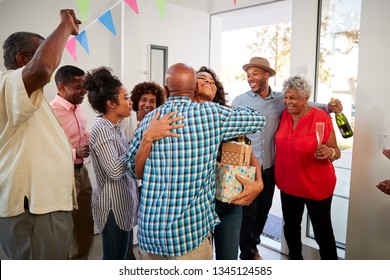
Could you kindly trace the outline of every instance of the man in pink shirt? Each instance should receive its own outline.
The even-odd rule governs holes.
[[[86,127],[86,117],[85,113],[80,105],[82,102],[87,92],[84,88],[85,72],[75,66],[67,65],[58,69],[55,76],[55,80],[58,92],[55,98],[50,104],[55,114],[60,121],[63,128],[71,143],[74,162],[74,171],[78,208],[74,210],[72,214],[74,224],[72,245],[70,253],[70,259],[87,259],[92,248],[94,236],[93,227],[93,220],[91,208],[91,199],[92,189],[87,169],[83,163],[85,158],[89,156],[90,152],[88,142],[89,133]]]

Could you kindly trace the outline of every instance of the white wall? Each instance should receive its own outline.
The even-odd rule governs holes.
[[[375,187],[378,182],[390,178],[390,161],[382,155],[378,147],[379,141],[379,133],[384,132],[390,132],[390,95],[388,91],[390,56],[389,48],[390,42],[387,29],[390,24],[390,2],[386,0],[362,0],[361,25],[358,79],[357,84],[356,111],[351,187],[347,233],[346,259],[390,259],[390,221],[389,217],[390,207],[390,196],[382,193]]]
[[[139,14],[135,13],[127,4],[122,3],[111,9],[113,19],[117,34],[116,37],[99,22],[89,25],[106,11],[119,1],[117,0],[91,1],[87,21],[80,26],[81,31],[88,26],[86,30],[89,44],[90,55],[86,54],[81,45],[77,42],[77,61],[76,63],[65,49],[61,65],[71,64],[87,70],[101,66],[111,67],[117,76],[123,77],[122,82],[130,89],[137,83],[148,79],[144,72],[148,70],[147,61],[147,49],[149,44],[168,46],[168,65],[178,62],[185,62],[190,64],[195,68],[208,63],[209,31],[209,13],[195,11],[185,7],[172,4],[167,5],[164,18],[160,18],[155,0],[138,1]],[[2,42],[12,33],[18,31],[29,31],[38,33],[46,37],[55,28],[59,21],[59,10],[63,8],[73,8],[78,14],[78,8],[74,0],[53,1],[49,0],[4,0],[0,7],[0,41]],[[54,97],[56,90],[53,82],[47,86],[47,99],[50,100]],[[121,47],[123,43],[125,52],[121,55]],[[0,70],[5,70],[1,62]],[[122,25],[122,14],[124,19]]]
[[[291,46],[290,71],[292,73],[299,73],[305,75],[312,85],[314,85],[315,79],[316,55],[317,22],[317,13],[318,5],[317,1],[297,0],[292,0],[292,23]]]
[[[126,28],[124,41],[125,47],[125,52],[123,61],[124,65],[124,75],[122,80],[130,89],[137,83],[147,79],[147,75],[143,73],[148,70],[147,61],[148,52],[147,48],[149,44],[168,46],[168,66],[178,62],[184,62],[190,64],[196,69],[203,65],[208,65],[209,41],[209,14],[173,4],[166,6],[165,15],[162,20],[157,13],[156,1],[152,0],[145,0],[143,1],[137,1],[140,12],[140,15],[130,12],[125,13],[125,24]]]

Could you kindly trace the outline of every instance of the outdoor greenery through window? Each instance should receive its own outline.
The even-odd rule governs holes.
[[[242,65],[255,56],[259,56],[267,58],[270,62],[270,67],[276,70],[277,75],[269,80],[270,86],[275,90],[281,90],[283,81],[290,75],[291,30],[291,22],[284,22],[275,24],[223,32],[222,35],[222,45],[231,45],[237,43],[237,38],[239,38],[241,47],[240,49],[239,62],[236,62],[234,58],[227,56],[231,56],[231,51],[227,52],[225,59],[222,53],[222,71],[221,78],[229,94],[229,101],[231,101],[239,94],[249,90],[246,81],[246,74],[242,69]]]
[[[222,31],[221,36],[221,70],[220,77],[225,89],[229,93],[227,102],[230,102],[238,95],[248,91],[250,88],[246,79],[246,74],[242,68],[245,63],[248,63],[251,57],[258,56],[264,57],[268,59],[272,68],[276,70],[277,75],[269,79],[269,84],[273,90],[282,91],[282,82],[290,76],[291,33],[291,0],[274,3],[269,3],[241,10],[236,12],[236,16],[227,16],[224,20],[235,19],[233,20],[241,23],[246,20],[249,25]],[[282,227],[283,223],[280,202],[280,193],[278,189],[275,189],[273,203],[262,235],[268,238],[262,239],[263,244],[267,243],[271,247],[281,251],[282,233]],[[255,15],[250,17],[247,15]]]
[[[350,121],[353,127],[356,94],[359,45],[361,0],[321,0],[321,7],[320,38],[318,49],[317,93],[316,97],[319,102],[328,102],[331,97],[340,99],[343,103],[344,113]],[[343,140],[338,132],[338,141],[342,148],[352,148],[352,138]]]
[[[319,43],[317,53],[317,69],[316,102],[328,103],[331,98],[336,98],[342,101],[343,107],[343,111],[353,128],[354,120],[358,65],[361,0],[321,0],[320,6]],[[334,193],[332,207],[332,218],[334,231],[337,244],[339,248],[345,248],[346,233],[350,185],[353,138],[343,139],[334,120],[334,126],[338,144],[341,150],[341,158],[333,163],[336,170],[337,182],[336,189]],[[307,235],[312,238],[314,235],[311,227],[307,229]]]
[[[313,94],[316,102],[328,103],[331,98],[336,98],[342,101],[345,114],[353,127],[354,121],[355,100],[356,96],[360,26],[360,18],[361,0],[321,0],[319,4],[319,12],[317,60],[312,62],[316,65],[316,80],[313,86]],[[274,77],[269,79],[269,83],[273,90],[281,91],[283,81],[293,74],[298,74],[290,72],[291,33],[292,28],[291,15],[287,11],[291,10],[291,1],[281,1],[249,8],[255,11],[259,23],[255,25],[251,21],[248,27],[232,28],[228,30],[223,30],[221,36],[221,70],[220,77],[228,94],[228,102],[232,101],[236,96],[245,92],[250,89],[246,81],[246,74],[242,69],[242,65],[246,63],[254,56],[266,57],[278,74]],[[353,137],[346,139],[342,138],[334,121],[334,126],[338,143],[342,153],[341,158],[334,162],[337,179],[337,183],[332,204],[332,221],[337,244],[339,248],[345,248],[351,170]],[[276,190],[270,215],[277,218],[278,224],[274,240],[278,240],[282,230],[282,218],[280,206],[280,199]],[[312,228],[309,221],[305,236],[308,241],[302,240],[306,245],[314,244]],[[273,11],[273,17],[267,17],[268,11]],[[233,18],[229,15],[226,20]],[[277,4],[278,8],[272,8]],[[246,9],[244,13],[250,13]],[[275,15],[281,16],[275,19]]]

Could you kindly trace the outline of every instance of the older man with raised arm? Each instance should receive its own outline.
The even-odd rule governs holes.
[[[60,10],[61,22],[46,40],[38,34],[26,32],[17,32],[9,36],[3,44],[4,64],[7,70],[0,74],[0,226],[0,242],[8,258],[13,259],[68,259],[73,227],[71,212],[74,206],[74,170],[71,147],[67,137],[44,97],[43,87],[49,82],[51,76],[59,64],[69,35],[77,35],[80,23],[72,10]]]

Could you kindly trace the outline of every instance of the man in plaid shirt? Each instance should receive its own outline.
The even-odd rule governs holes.
[[[171,260],[182,259],[212,259],[212,252],[211,233],[219,220],[215,210],[215,176],[214,172],[218,148],[221,142],[239,136],[256,132],[265,125],[265,118],[254,109],[242,107],[236,108],[231,108],[210,102],[198,103],[193,101],[196,90],[196,76],[194,68],[181,62],[170,67],[167,72],[165,89],[170,96],[165,104],[148,114],[140,124],[132,141],[127,158],[130,171],[134,174],[135,166],[135,156],[141,144],[151,146],[150,154],[146,161],[144,169],[138,221],[138,239],[142,259],[167,259]],[[185,126],[175,133],[180,133],[180,137],[166,137],[157,141],[141,138],[158,111],[161,117],[174,111],[185,118],[178,122]]]

